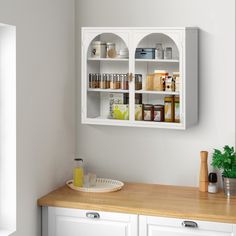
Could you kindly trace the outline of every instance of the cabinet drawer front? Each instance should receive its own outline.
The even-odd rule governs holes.
[[[140,236],[193,236],[197,235],[206,236],[231,236],[233,232],[233,225],[224,223],[213,222],[203,221],[184,219],[166,218],[162,217],[140,216]]]
[[[90,236],[94,235],[99,236],[111,236],[109,235],[118,236],[137,236],[137,216],[125,214],[104,212],[88,210],[71,209],[63,208],[59,208],[49,207],[48,212],[48,236]]]
[[[51,211],[56,215],[74,217],[76,217],[89,220],[106,220],[124,222],[130,222],[131,216],[133,216],[138,217],[135,215],[119,213],[115,213],[107,212],[92,210],[83,210],[77,209],[61,208],[49,207],[49,212]],[[92,216],[98,214],[100,216],[97,218]]]

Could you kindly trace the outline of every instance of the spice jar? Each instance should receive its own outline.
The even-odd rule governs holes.
[[[109,89],[110,89],[110,75],[108,74],[106,74],[106,88]]]
[[[174,99],[174,112],[175,116],[174,114],[175,120],[175,122],[178,123],[180,122],[180,111],[179,100],[179,96],[175,96]]]
[[[98,86],[97,75],[95,74],[91,74],[92,82],[92,88],[98,88]]]
[[[129,85],[128,74],[124,74],[123,76],[124,76],[125,85],[125,89],[128,90],[129,90]]]
[[[154,74],[148,74],[146,78],[145,89],[147,90],[151,90],[152,92],[153,88],[153,84]]]
[[[96,74],[97,84],[97,88],[101,88],[101,74],[99,73]]]
[[[153,78],[153,90],[158,91],[164,91],[164,87],[165,79],[168,75],[168,72],[164,70],[155,70]]]
[[[89,88],[92,88],[92,74],[90,72],[89,77]]]
[[[142,74],[135,74],[135,90],[141,90],[142,88]]]
[[[165,122],[174,122],[174,96],[167,96],[169,97],[165,97],[164,102],[165,100],[165,106],[164,111],[165,109],[165,114],[164,119],[165,117]]]
[[[115,74],[110,74],[110,89],[116,89],[116,78]]]
[[[128,90],[129,89],[128,78],[126,74],[121,74],[120,76],[121,84],[120,88],[123,90]]]
[[[103,74],[101,77],[100,81],[100,85],[99,88],[102,89],[106,89],[106,74]]]
[[[164,59],[169,60],[173,59],[172,58],[172,48],[170,47],[166,47],[164,51]]]
[[[101,41],[94,41],[93,43],[92,41],[91,50],[91,57],[96,58],[105,58],[106,56],[106,43]]]
[[[106,53],[107,58],[115,58],[117,54],[116,51],[115,43],[109,42],[107,44],[106,42],[107,50],[107,55]]]
[[[162,105],[154,105],[154,121],[159,122],[163,122],[164,120],[164,106]]]
[[[153,105],[148,104],[144,104],[143,107],[143,117],[144,121],[153,121],[154,116],[154,112]]]
[[[116,80],[115,85],[116,89],[120,89],[121,87],[121,79],[119,74],[116,74]]]

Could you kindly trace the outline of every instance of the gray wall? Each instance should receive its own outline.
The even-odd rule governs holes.
[[[17,30],[17,149],[17,236],[33,236],[40,235],[40,210],[37,206],[36,202],[38,198],[62,184],[71,176],[71,161],[74,155],[75,144],[74,139],[74,109],[75,111],[74,96],[74,0],[0,0],[0,22],[15,25]]]
[[[76,5],[77,67],[78,94],[77,105],[78,109],[77,116],[78,125],[77,130],[77,153],[86,159],[89,168],[100,176],[116,178],[127,181],[132,181],[167,184],[196,186],[198,182],[199,162],[199,151],[206,150],[212,152],[212,148],[221,147],[226,144],[235,145],[235,0],[225,0],[183,0],[179,1],[173,0],[128,0],[121,0],[117,1],[103,0],[98,1],[92,0],[77,0]],[[80,125],[80,30],[81,26],[144,26],[196,26],[200,28],[199,43],[199,124],[189,130],[183,131],[137,128],[92,126]]]

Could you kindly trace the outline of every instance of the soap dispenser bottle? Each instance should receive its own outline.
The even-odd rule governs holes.
[[[83,187],[84,181],[84,174],[83,163],[83,159],[81,158],[75,158],[75,163],[76,165],[73,171],[73,174],[74,186],[79,187]]]

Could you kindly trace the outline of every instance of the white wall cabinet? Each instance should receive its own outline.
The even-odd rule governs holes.
[[[160,128],[185,129],[197,123],[198,115],[198,53],[197,28],[82,28],[81,86],[81,99],[82,103],[81,120],[83,124],[126,126]],[[179,108],[178,106],[179,121],[164,122],[144,121],[144,118],[138,119],[137,117],[138,111],[136,105],[138,97],[140,104],[164,105],[164,101],[167,96],[174,96],[179,98]],[[147,88],[147,75],[153,74],[155,70],[165,70],[171,75],[175,72],[179,72],[180,77],[179,90],[169,91],[158,91]],[[91,87],[91,75],[100,74],[102,79],[104,74],[128,74],[128,89],[98,88]],[[163,48],[172,47],[172,59],[139,59],[135,57],[136,48],[155,48],[157,43],[161,43]],[[117,56],[113,58],[96,58],[92,56],[92,45],[94,41],[113,42],[116,46]],[[127,101],[119,101],[126,105],[127,113],[121,118],[115,119],[111,115],[112,105],[110,100],[113,95]],[[137,90],[135,87],[135,74],[142,75],[142,89]],[[125,48],[128,48],[128,58],[120,57],[119,51]]]
[[[235,236],[235,226],[231,224],[202,221],[177,219],[158,217],[143,216],[139,216],[139,236]]]
[[[138,216],[136,215],[115,213],[99,212],[96,211],[72,209],[62,208],[48,207],[48,218],[46,223],[44,220],[44,226],[47,225],[44,229],[43,236],[94,236],[92,235],[101,236],[138,236],[137,220]]]
[[[106,212],[87,210],[74,209],[51,207],[43,207],[43,236],[94,236],[92,235],[101,236],[176,236],[236,236],[236,226],[232,224],[224,223],[178,219],[173,218],[157,217],[129,214]]]

